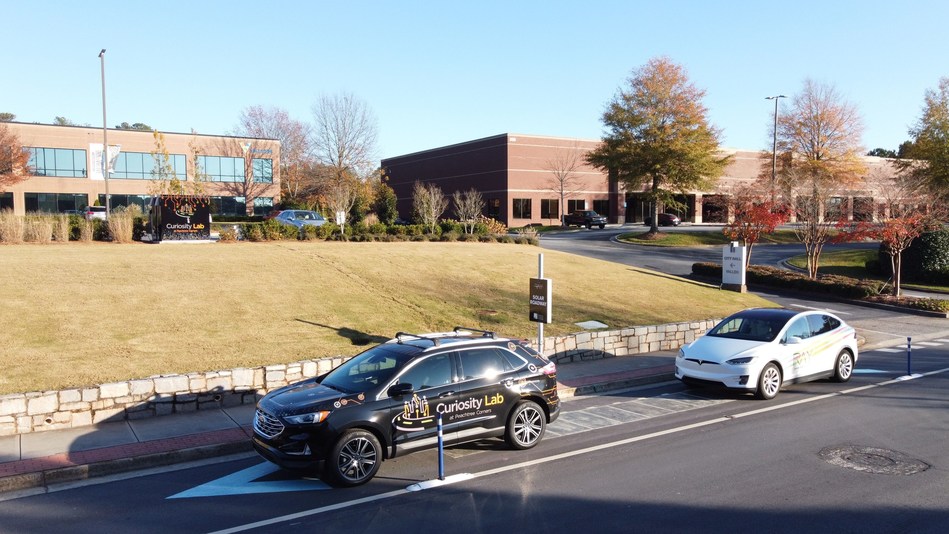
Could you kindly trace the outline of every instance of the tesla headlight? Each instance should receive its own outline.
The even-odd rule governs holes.
[[[742,357],[740,358],[736,358],[728,360],[724,363],[731,365],[745,365],[751,362],[755,357]]]
[[[288,416],[284,417],[285,420],[292,424],[298,425],[313,424],[319,423],[325,420],[331,412],[329,411],[319,411],[317,412]]]
[[[685,357],[685,353],[683,349],[681,347],[678,352],[678,358],[681,359]]]

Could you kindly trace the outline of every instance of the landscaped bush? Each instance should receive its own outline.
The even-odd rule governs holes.
[[[108,231],[112,241],[118,243],[131,243],[133,240],[133,216],[131,212],[123,208],[118,208],[111,211],[108,221]]]
[[[50,216],[42,214],[30,215],[25,218],[24,225],[24,230],[23,237],[24,241],[34,243],[47,244],[52,241],[53,226]]]
[[[78,240],[85,243],[92,242],[95,236],[95,226],[92,221],[79,218],[77,226],[78,234]]]
[[[22,243],[24,235],[24,222],[23,217],[15,215],[12,210],[7,209],[0,211],[0,242],[12,244]]]
[[[65,243],[69,241],[71,235],[70,216],[63,214],[53,216],[52,224],[52,236],[53,240],[59,243]]]
[[[244,222],[248,223],[255,222],[264,222],[264,216],[253,216],[231,215],[214,215],[213,218],[214,222]]]
[[[109,232],[109,226],[106,220],[94,219],[90,221],[92,224],[92,231],[93,239],[97,241],[110,241],[112,238]]]
[[[221,227],[218,233],[220,242],[236,242],[238,238],[238,233],[234,225]]]

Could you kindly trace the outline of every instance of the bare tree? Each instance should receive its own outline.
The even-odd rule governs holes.
[[[433,234],[441,216],[448,207],[448,200],[439,187],[433,184],[426,184],[416,181],[413,190],[413,203],[415,212],[421,223],[429,227],[429,232]]]
[[[573,146],[557,150],[553,157],[545,162],[545,167],[552,175],[548,182],[548,189],[559,196],[559,215],[561,226],[563,224],[566,207],[566,199],[580,191],[582,187],[578,171],[584,163],[584,151],[576,142]]]
[[[792,110],[778,120],[777,141],[781,171],[779,179],[787,197],[794,200],[798,221],[795,231],[799,240],[805,245],[809,276],[816,279],[822,249],[831,237],[832,224],[824,219],[834,193],[858,181],[867,172],[860,156],[865,151],[861,145],[862,122],[856,107],[844,101],[832,86],[805,80],[802,91],[793,98]]]
[[[239,119],[239,124],[235,131],[235,135],[240,137],[274,139],[280,141],[280,179],[283,201],[295,204],[304,201],[307,191],[306,168],[312,161],[311,127],[306,123],[292,119],[285,110],[275,107],[251,106],[243,110]]]
[[[377,134],[376,120],[368,106],[351,94],[333,95],[322,95],[313,107],[315,126],[313,134],[314,156],[329,172],[322,175],[321,194],[328,206],[336,206],[336,211],[350,212],[359,194],[354,181],[365,181],[375,170],[375,146]]]
[[[17,135],[5,124],[0,123],[0,191],[4,191],[5,187],[13,185],[28,178],[29,172],[28,164],[30,156],[29,150],[22,145]]]
[[[480,192],[473,188],[463,194],[457,190],[453,195],[453,199],[455,214],[463,225],[466,233],[470,234],[474,233],[474,227],[483,211],[485,203]]]

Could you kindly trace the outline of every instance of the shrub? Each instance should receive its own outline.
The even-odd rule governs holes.
[[[52,239],[60,243],[65,243],[70,240],[71,230],[70,216],[63,214],[53,216],[52,227]]]
[[[387,234],[388,229],[386,224],[379,222],[368,225],[368,232],[375,235],[382,235]],[[370,214],[371,217],[374,214]]]
[[[147,217],[141,216],[133,216],[132,225],[132,236],[133,240],[140,241],[146,232]]]
[[[255,242],[263,241],[265,240],[263,228],[263,223],[249,223],[244,226],[244,235],[245,239]]]
[[[942,229],[938,231],[925,233],[918,238],[904,251],[902,261],[904,276],[908,279],[923,281],[949,280],[949,229]]]
[[[15,215],[12,210],[6,209],[0,212],[0,242],[15,244],[23,242],[24,232],[24,218],[20,216]]]
[[[219,242],[236,242],[238,238],[238,233],[235,226],[223,226],[219,231]]]
[[[507,233],[507,227],[502,223],[492,218],[484,217],[482,216],[479,220],[479,224],[484,224],[487,233],[495,235],[501,235]]]
[[[109,232],[109,227],[108,222],[100,219],[95,219],[88,221],[92,223],[92,231],[93,239],[97,241],[107,241],[112,239],[112,238]]]
[[[28,242],[47,244],[52,241],[53,226],[50,216],[43,214],[33,215],[25,217],[24,226],[23,239]]]
[[[515,241],[514,237],[506,234],[501,236],[500,236],[498,240],[502,243],[511,244],[515,243]]]
[[[131,243],[133,240],[133,216],[131,212],[124,208],[119,208],[112,211],[108,220],[108,231],[113,242],[120,243]]]
[[[92,221],[89,221],[84,219],[80,219],[77,226],[78,230],[78,238],[81,242],[85,242],[87,243],[93,241],[95,237],[95,226]]]

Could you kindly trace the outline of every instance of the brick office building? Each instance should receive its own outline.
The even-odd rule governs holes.
[[[31,211],[56,213],[82,209],[89,205],[105,205],[106,184],[101,171],[101,151],[104,131],[100,128],[7,122],[7,126],[30,152],[29,177],[0,193],[0,209],[11,209],[19,216]],[[279,163],[280,143],[276,140],[174,133],[163,133],[170,164],[179,180],[191,182],[196,174],[190,146],[197,148],[199,166],[205,177],[204,191],[211,197],[213,215],[267,214],[279,202],[280,190]],[[108,189],[112,207],[136,204],[144,208],[154,187],[152,171],[157,163],[151,153],[157,150],[153,132],[145,131],[108,129],[109,146],[120,145],[120,151],[108,180]],[[248,173],[252,176],[250,188],[243,184]],[[248,190],[254,197],[248,203]]]
[[[412,192],[415,181],[437,185],[448,196],[457,191],[478,190],[486,201],[485,214],[515,228],[529,224],[557,224],[561,211],[568,213],[578,209],[592,209],[608,217],[610,223],[638,223],[651,214],[651,205],[642,189],[638,191],[628,190],[613,177],[587,164],[583,156],[598,145],[601,141],[514,134],[502,134],[485,138],[384,159],[381,164],[398,198],[398,210],[403,218],[409,218],[412,211]],[[743,186],[752,186],[764,167],[771,167],[757,151],[723,149],[722,154],[733,158],[712,191],[691,191],[675,196],[685,208],[674,210],[683,221],[717,223],[727,222],[730,216],[727,199],[730,193]],[[836,192],[830,200],[825,219],[830,220],[845,215],[849,219],[873,219],[877,202],[883,198],[878,185],[867,182]],[[894,176],[896,171],[886,158],[863,157],[870,176]],[[568,167],[572,168],[563,211],[561,207],[557,175],[563,175]]]

